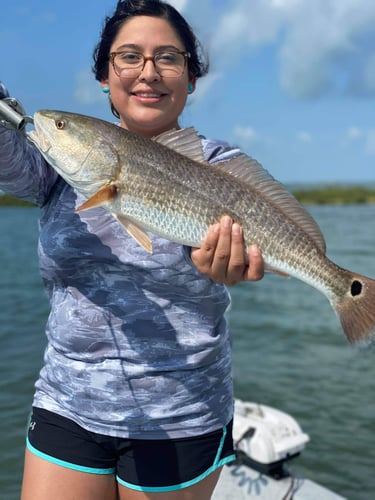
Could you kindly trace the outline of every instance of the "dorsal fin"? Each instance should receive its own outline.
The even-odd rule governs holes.
[[[254,159],[244,154],[241,154],[230,160],[216,163],[215,167],[221,169],[248,184],[254,189],[258,190],[287,215],[308,234],[323,253],[327,250],[324,238],[318,225],[312,217],[283,185],[277,181]],[[197,132],[192,126],[188,128],[168,131],[153,138],[153,140],[193,160],[203,163],[207,163],[204,158],[203,150],[201,140]]]
[[[205,161],[201,139],[196,130],[192,127],[181,129],[168,131],[152,138],[153,140],[195,161],[202,163],[208,163]]]
[[[316,222],[312,217],[288,190],[279,182],[273,178],[269,172],[265,169],[255,160],[244,154],[240,154],[239,156],[227,161],[215,164],[215,168],[220,168],[224,171],[238,178],[260,192],[285,213],[308,234],[323,253],[326,253],[326,246],[323,234]]]

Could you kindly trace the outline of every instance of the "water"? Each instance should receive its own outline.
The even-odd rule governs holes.
[[[293,464],[294,471],[318,482],[352,500],[373,500],[375,490],[375,385],[374,350],[359,352],[349,347],[341,332],[338,321],[326,299],[318,292],[299,281],[268,275],[261,283],[240,285],[232,289],[233,304],[230,314],[234,338],[234,368],[236,393],[238,397],[276,407],[293,415],[312,439],[305,451]],[[38,273],[36,257],[38,209],[0,208],[0,417],[0,497],[9,500],[18,500],[21,477],[25,429],[33,392],[33,385],[42,361],[42,354],[45,341],[43,332],[48,308]],[[375,206],[313,207],[311,211],[326,235],[329,256],[339,265],[375,277]]]

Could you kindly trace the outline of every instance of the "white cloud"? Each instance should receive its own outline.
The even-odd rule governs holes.
[[[251,0],[229,0],[212,27],[215,31],[211,39],[210,49],[213,53],[231,55],[231,57],[218,57],[219,65],[236,63],[243,53],[261,46],[273,44],[278,52],[280,71],[280,83],[285,92],[296,98],[313,98],[330,92],[354,94],[366,96],[375,95],[375,31],[373,27],[375,22],[375,2],[371,0]]]
[[[169,0],[169,3],[174,7],[180,12],[182,13],[186,7],[188,3],[188,0]]]
[[[76,86],[74,94],[74,98],[81,104],[93,104],[103,102],[103,95],[99,83],[95,79],[91,69],[84,69],[79,72],[75,75]]]
[[[196,88],[190,99],[195,102],[200,100],[206,96],[215,83],[223,77],[222,73],[216,72],[210,72],[208,75],[199,80],[199,84]]]
[[[234,129],[233,133],[235,137],[248,144],[248,143],[253,142],[259,138],[258,134],[256,132],[253,128],[249,127],[236,126]]]
[[[353,126],[349,128],[348,129],[346,133],[346,137],[350,142],[354,142],[362,138],[363,134],[362,130],[360,128]]]
[[[214,50],[230,52],[233,55],[246,49],[249,45],[254,46],[275,41],[283,22],[283,11],[278,6],[273,4],[273,0],[252,0],[250,6],[248,0],[233,0],[228,3],[228,7],[217,24],[215,23],[216,30],[212,40],[212,49]]]
[[[342,143],[345,146],[352,146],[356,147],[359,151],[371,156],[375,156],[375,128],[365,129],[367,130],[354,126],[348,128],[344,136],[344,139]]]
[[[285,91],[292,96],[301,98],[318,96],[328,92],[337,91],[351,93],[354,89],[358,93],[368,92],[368,86],[361,75],[368,63],[368,59],[360,61],[359,54],[365,54],[362,50],[366,45],[365,39],[372,29],[372,24],[375,19],[375,4],[365,0],[348,0],[344,2],[333,0],[317,0],[311,2],[301,1],[289,19],[289,25],[280,51],[281,77],[281,84]]]
[[[311,143],[312,141],[312,137],[310,133],[303,131],[299,131],[297,134],[297,138],[300,142],[305,143]]]

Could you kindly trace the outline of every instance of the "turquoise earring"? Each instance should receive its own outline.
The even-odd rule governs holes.
[[[106,86],[102,87],[102,89],[103,93],[108,94],[110,93],[110,89],[109,86]]]
[[[191,83],[189,83],[188,86],[188,93],[191,94],[193,92],[194,88],[193,84]]]

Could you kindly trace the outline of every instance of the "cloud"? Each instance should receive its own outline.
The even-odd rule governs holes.
[[[360,150],[371,156],[375,155],[375,128],[371,128],[366,130],[361,129],[355,126],[353,126],[348,128],[345,134],[343,144],[347,146],[349,145],[353,145],[360,148]]]
[[[299,142],[306,143],[311,143],[312,141],[312,137],[310,133],[303,131],[299,131],[297,134],[297,138]]]
[[[253,128],[249,127],[236,126],[234,129],[233,133],[235,137],[244,142],[248,144],[255,141],[259,138],[257,133],[256,132]]]
[[[266,45],[273,45],[278,52],[280,85],[287,94],[295,98],[303,99],[320,97],[328,93],[334,93],[367,97],[375,95],[375,32],[373,28],[375,21],[375,2],[370,0],[253,0],[231,0],[225,3],[226,7],[215,26],[215,32],[211,41],[211,50],[215,53],[228,55],[219,59],[228,65],[238,62],[240,55]]]
[[[274,0],[252,0],[250,7],[248,0],[233,0],[228,2],[228,9],[222,13],[221,18],[216,26],[216,30],[211,42],[213,50],[233,55],[246,50],[249,46],[253,47],[275,41],[282,26],[284,17],[282,11],[278,6],[274,5]]]
[[[342,143],[344,146],[355,147],[358,153],[364,153],[369,156],[375,156],[375,128],[364,129],[354,126],[348,128],[344,136]]]
[[[316,0],[312,3],[305,0],[300,3],[291,15],[289,27],[279,53],[281,85],[289,95],[299,98],[312,98],[321,96],[327,93],[358,94],[365,96],[375,91],[375,72],[370,69],[374,67],[373,58],[369,55],[368,44],[373,30],[372,26],[375,20],[375,3],[367,0],[348,0],[344,2],[333,0]]]
[[[363,133],[361,129],[357,127],[353,126],[351,127],[349,127],[346,133],[346,139],[350,142],[355,142],[362,138],[363,137]]]
[[[195,102],[202,100],[209,92],[211,88],[215,85],[215,83],[223,77],[223,74],[218,72],[211,72],[206,76],[199,80],[199,84],[196,88],[190,99]]]
[[[182,13],[185,9],[188,3],[188,0],[169,0],[169,3],[174,7],[180,12]]]

